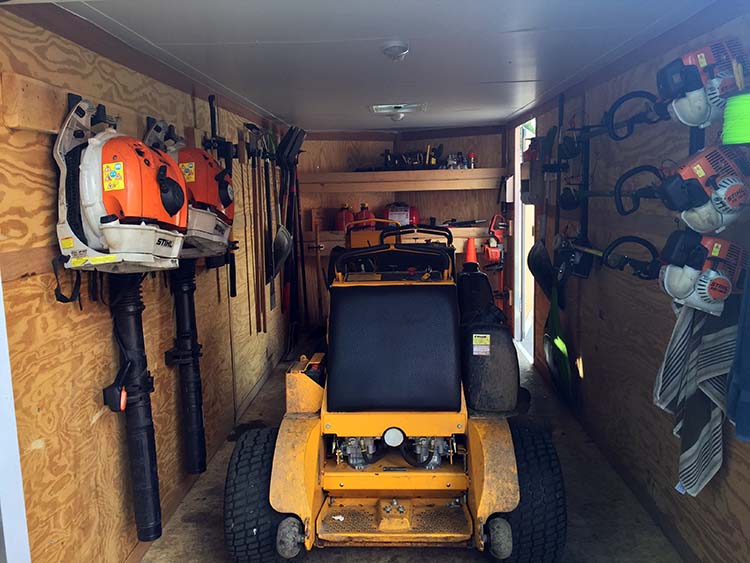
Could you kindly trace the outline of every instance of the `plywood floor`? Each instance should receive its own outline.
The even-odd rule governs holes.
[[[528,415],[547,427],[553,434],[563,468],[569,505],[568,545],[563,563],[676,563],[682,560],[663,534],[579,425],[551,393],[531,367],[522,364],[522,382],[532,393],[532,407]],[[170,563],[175,561],[197,563],[231,563],[224,549],[222,514],[224,477],[234,443],[227,442],[212,460],[207,471],[198,481],[164,530],[164,536],[154,543],[144,559],[144,563]],[[436,549],[315,549],[304,561],[342,563],[356,560],[362,563],[434,563],[438,561],[461,563],[488,561],[484,555],[473,551]],[[243,417],[242,423],[248,425],[272,425],[280,423],[284,408],[283,365],[270,378]]]

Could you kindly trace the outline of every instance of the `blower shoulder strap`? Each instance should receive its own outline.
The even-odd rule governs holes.
[[[51,263],[55,277],[56,285],[54,291],[57,301],[63,303],[70,303],[78,301],[81,308],[80,297],[81,275],[80,271],[75,271],[75,278],[70,295],[65,295],[62,290],[59,274],[59,266],[65,262],[65,257],[61,255],[54,258]]]

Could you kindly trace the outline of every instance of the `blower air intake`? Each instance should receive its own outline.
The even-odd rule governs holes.
[[[743,283],[742,277],[747,274],[747,268],[749,263],[747,251],[735,243],[711,236],[702,236],[698,231],[675,231],[669,238],[662,252],[661,258],[666,264],[661,269],[659,278],[662,289],[678,303],[717,316],[722,315],[725,300],[733,293],[740,293]]]
[[[662,68],[657,74],[657,88],[661,100],[671,100],[668,105],[670,115],[684,124],[693,127],[705,128],[720,115],[726,104],[726,98],[740,89],[738,80],[742,81],[749,73],[745,53],[740,42],[734,38],[724,41],[716,42],[687,53]],[[740,69],[742,76],[735,76],[736,69]]]
[[[160,152],[150,148],[140,141],[116,132],[116,122],[107,116],[104,106],[79,99],[73,106],[61,129],[54,147],[54,157],[60,169],[57,235],[66,268],[121,273],[131,273],[176,268],[188,220],[184,180],[177,164]]]

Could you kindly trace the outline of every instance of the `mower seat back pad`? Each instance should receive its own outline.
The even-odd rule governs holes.
[[[332,286],[330,296],[327,407],[330,412],[393,411],[459,411],[461,406],[461,371],[457,295],[455,285],[409,285],[355,286]]]

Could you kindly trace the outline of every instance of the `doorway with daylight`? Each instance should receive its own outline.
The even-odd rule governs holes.
[[[534,280],[527,266],[526,257],[534,242],[534,226],[535,214],[533,205],[525,205],[521,203],[521,164],[523,160],[523,153],[528,149],[532,139],[536,134],[536,119],[533,118],[515,129],[514,178],[514,231],[518,234],[514,238],[515,271],[513,304],[514,316],[514,337],[519,344],[520,351],[526,356],[528,360],[533,362],[534,346]]]

